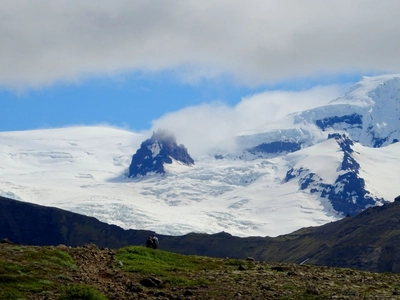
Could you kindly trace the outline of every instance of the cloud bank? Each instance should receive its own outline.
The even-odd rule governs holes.
[[[221,154],[237,152],[236,146],[234,137],[244,133],[257,132],[257,127],[261,133],[263,127],[267,124],[278,120],[290,113],[309,109],[326,104],[340,95],[343,91],[343,87],[339,86],[320,86],[308,90],[295,92],[285,91],[277,91],[265,92],[248,96],[242,99],[240,103],[233,107],[217,101],[213,103],[204,104],[197,106],[188,107],[172,113],[169,113],[158,119],[153,121],[151,131],[155,131],[161,128],[167,129],[176,135],[178,144],[182,143],[187,147],[190,154],[195,158],[204,155],[220,153]]]
[[[110,76],[132,72],[156,72],[169,70],[177,73],[181,80],[193,82],[202,78],[213,78],[227,73],[241,83],[258,84],[290,78],[350,72],[400,72],[400,61],[398,57],[400,29],[400,2],[396,0],[375,0],[353,1],[344,0],[324,1],[305,0],[267,1],[263,0],[245,1],[236,0],[198,1],[140,1],[118,0],[113,1],[29,0],[3,2],[0,12],[0,86],[9,88],[22,87],[39,87],[53,84],[58,81],[77,81],[90,76]]]

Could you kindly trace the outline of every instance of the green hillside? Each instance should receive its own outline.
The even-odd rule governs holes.
[[[166,251],[150,249],[140,246],[129,246],[117,250],[99,249],[93,243],[80,247],[68,247],[61,245],[57,247],[41,246],[25,246],[2,243],[0,247],[0,299],[43,299],[52,300],[81,299],[96,300],[127,299],[395,299],[400,298],[400,275],[389,273],[374,273],[345,269],[293,264],[258,262],[250,258],[244,260],[213,258],[201,256],[187,256]]]

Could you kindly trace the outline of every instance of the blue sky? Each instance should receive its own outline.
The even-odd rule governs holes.
[[[159,118],[169,112],[173,112],[185,107],[220,101],[228,105],[234,105],[240,102],[242,96],[259,91],[260,87],[251,88],[220,83],[207,82],[195,84],[183,83],[176,80],[170,80],[165,76],[160,76],[156,79],[126,79],[122,82],[109,78],[87,80],[78,84],[60,84],[36,90],[28,90],[21,92],[3,91],[0,95],[6,109],[1,110],[0,115],[1,120],[0,131],[20,130],[61,127],[75,125],[88,125],[107,124],[136,131],[145,130],[151,128],[151,121]]]
[[[149,130],[158,126],[166,126],[178,120],[182,126],[203,127],[206,133],[211,129],[203,125],[219,118],[225,123],[234,124],[242,110],[244,114],[254,113],[254,117],[246,115],[239,131],[251,126],[256,126],[289,112],[323,104],[337,96],[363,75],[397,73],[400,68],[398,57],[400,21],[396,14],[400,9],[399,1],[368,0],[364,2],[339,0],[320,3],[310,0],[266,1],[256,0],[249,3],[234,0],[227,2],[218,0],[211,2],[156,1],[136,2],[122,0],[85,3],[79,1],[21,0],[2,5],[0,28],[0,131],[24,130],[82,125],[107,124],[135,131]]]
[[[273,85],[262,85],[251,87],[221,80],[216,82],[207,80],[194,84],[180,82],[176,79],[171,79],[166,75],[158,76],[158,78],[133,78],[127,74],[124,80],[112,78],[102,78],[88,79],[80,83],[64,83],[38,89],[32,89],[20,91],[11,91],[3,90],[0,95],[5,109],[1,110],[0,115],[1,120],[0,131],[28,130],[83,125],[98,125],[104,124],[124,128],[135,131],[141,131],[151,128],[153,121],[168,113],[174,112],[186,107],[195,107],[205,103],[217,103],[233,107],[241,102],[242,98],[267,91],[297,91],[311,88],[317,84],[350,84],[359,80],[361,75],[356,74],[330,78],[306,79],[297,79],[292,81],[280,82]]]

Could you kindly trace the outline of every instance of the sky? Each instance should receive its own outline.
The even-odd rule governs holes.
[[[337,97],[363,76],[399,73],[400,25],[400,2],[396,0],[366,0],[360,1],[338,0],[325,1],[305,0],[263,0],[241,1],[236,0],[190,1],[132,1],[16,0],[2,3],[0,15],[0,131],[28,130],[83,125],[105,125],[119,127],[136,132],[146,132],[162,127],[178,133],[183,140],[190,135],[207,136],[218,143],[225,134],[240,134],[290,113],[325,104]]]

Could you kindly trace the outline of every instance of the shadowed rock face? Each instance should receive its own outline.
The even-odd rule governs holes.
[[[335,124],[342,123],[347,125],[351,125],[357,128],[361,129],[362,127],[362,116],[358,114],[355,113],[351,115],[329,117],[318,120],[315,121],[316,125],[321,129],[324,131],[329,128],[333,128]]]
[[[265,154],[278,154],[280,155],[285,153],[289,153],[297,151],[301,149],[301,142],[281,141],[274,141],[276,142],[258,144],[259,145],[246,150],[248,152],[256,156],[262,157],[264,153]]]
[[[173,159],[187,165],[193,165],[194,161],[188,153],[186,148],[182,144],[178,146],[175,136],[166,130],[159,130],[153,134],[152,137],[143,142],[137,152],[133,155],[129,170],[129,177],[135,177],[139,175],[143,176],[151,172],[163,174],[165,173],[164,164],[171,164]]]

